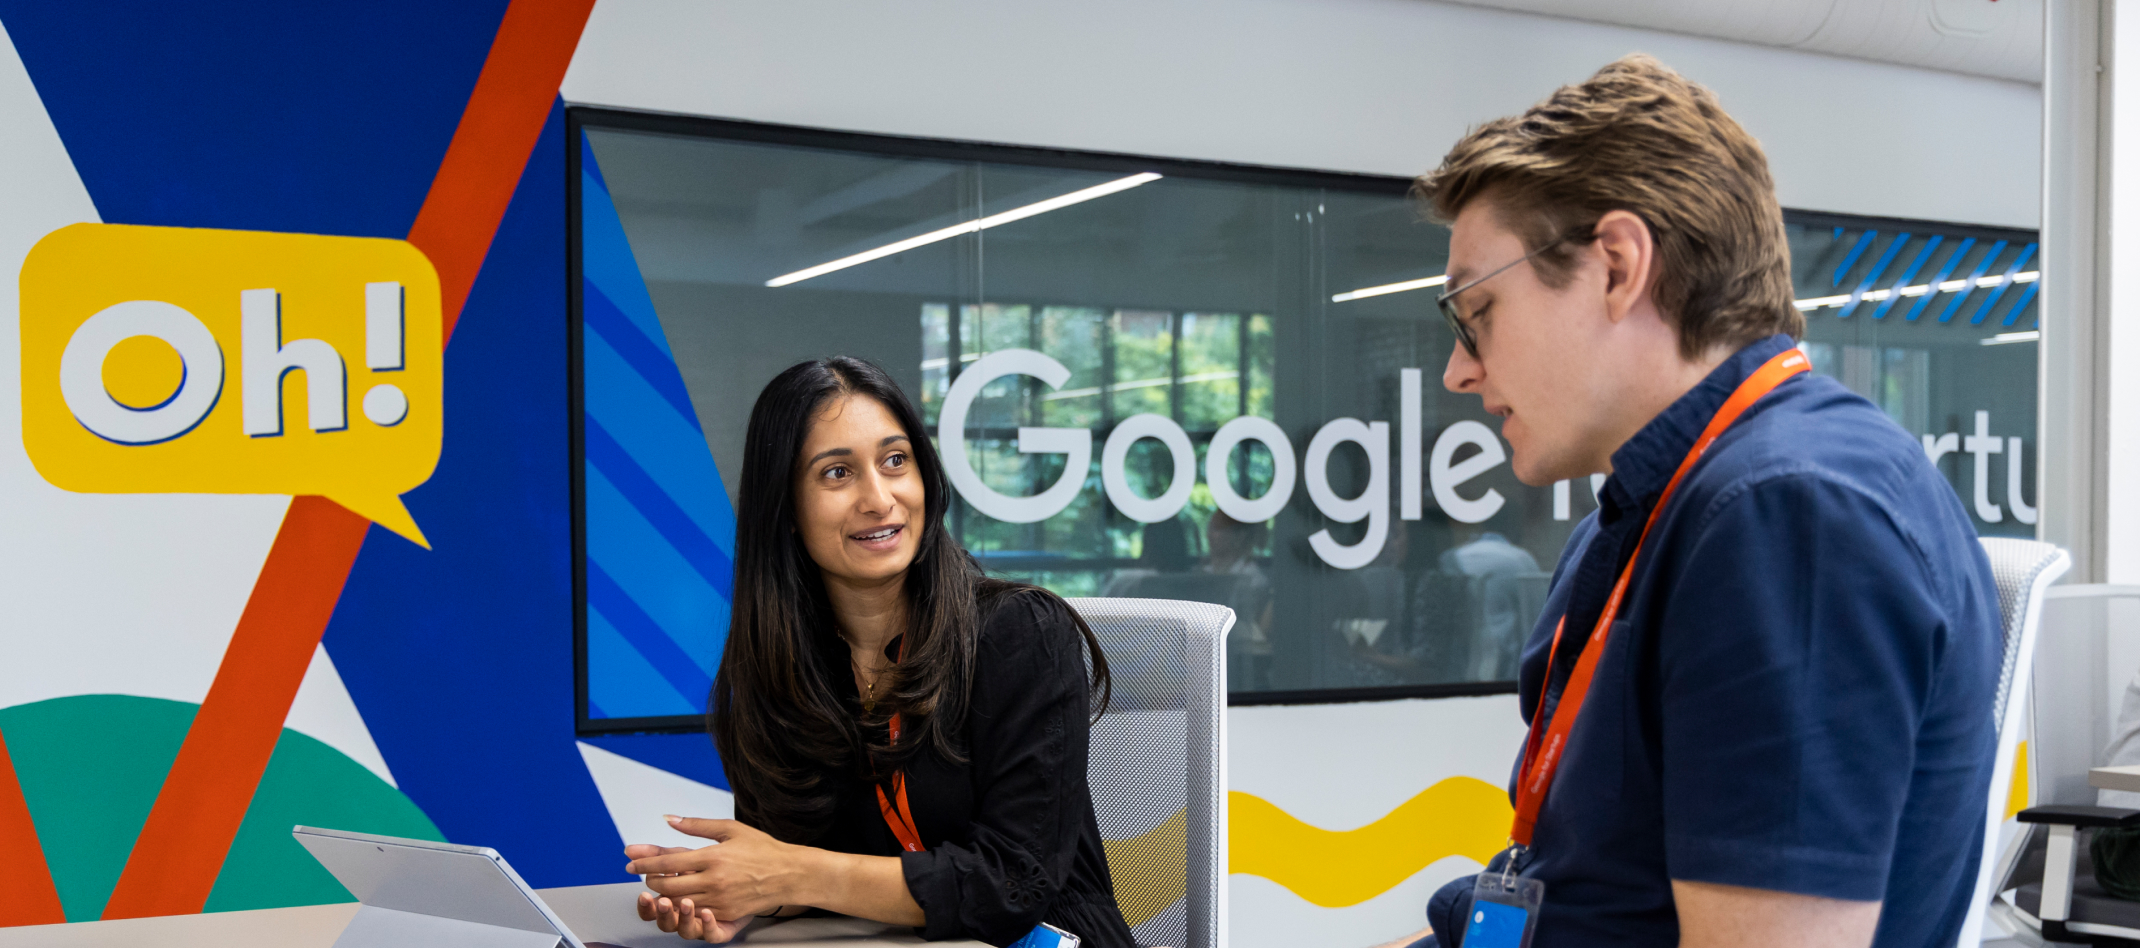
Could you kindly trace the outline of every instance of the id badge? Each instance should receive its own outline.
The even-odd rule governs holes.
[[[1504,871],[1489,870],[1476,876],[1472,906],[1460,948],[1528,948],[1543,899],[1544,884],[1540,881]]]
[[[1078,936],[1043,922],[1020,939],[1007,948],[1079,948],[1080,940]]]

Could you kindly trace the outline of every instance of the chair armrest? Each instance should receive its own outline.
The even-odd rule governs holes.
[[[2140,826],[2140,810],[2108,807],[2050,805],[2021,810],[2016,816],[2024,824],[2042,824],[2048,827],[2043,878],[2038,913],[2044,938],[2054,941],[2088,941],[2067,929],[2077,858],[2077,829],[2082,828],[2120,828]]]
[[[2140,826],[2140,809],[2068,805],[2051,805],[2029,808],[2019,812],[2015,817],[2020,823],[2095,828],[2119,828]]]

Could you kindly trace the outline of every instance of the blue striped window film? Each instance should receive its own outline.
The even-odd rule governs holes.
[[[586,650],[583,656],[588,720],[671,717],[703,714],[727,632],[732,591],[735,518],[719,472],[592,148],[581,136],[582,375],[586,559]]]
[[[1835,227],[1822,247],[1810,248],[1801,240],[1797,253],[1817,248],[1816,259],[1799,268],[1797,294],[1803,300],[1821,303],[1806,310],[1808,318],[1898,317],[1903,322],[1929,321],[2022,330],[2039,329],[2038,293],[2039,245],[2036,241],[1948,234]],[[1830,279],[1824,259],[1838,257]],[[1951,290],[1941,286],[1958,282],[1965,285]]]

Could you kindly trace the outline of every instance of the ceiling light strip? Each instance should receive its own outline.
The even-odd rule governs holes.
[[[1908,298],[1924,296],[1935,293],[1965,292],[1980,288],[1993,288],[2009,282],[2003,274],[1969,279],[1953,280],[1936,283],[1869,291],[1858,297],[1865,302],[1880,302],[1893,297]],[[1852,297],[1848,294],[1795,300],[1793,306],[1802,311],[1831,307],[1840,308],[1848,305]],[[2040,270],[2013,274],[2010,283],[2026,284],[2038,281],[2041,276]]]
[[[1363,288],[1333,295],[1330,302],[1342,302],[1444,285],[1447,281],[1446,274],[1432,277]]]
[[[1988,346],[2036,342],[2040,340],[2040,331],[2036,330],[2026,331],[2003,333],[1979,340],[1979,345]]]
[[[1967,279],[1945,280],[1940,282],[1867,291],[1858,298],[1865,302],[1879,302],[1894,298],[1915,298],[1940,293],[1948,293],[1996,287],[2009,281],[2002,275],[1991,275]],[[1333,295],[1330,302],[1342,302],[1444,285],[1447,281],[1446,275],[1368,287]],[[1840,308],[1849,305],[1852,298],[1851,294],[1794,300],[1796,309],[1805,311],[1827,307]],[[2009,282],[2017,284],[2033,283],[2041,278],[2040,271],[2015,273]]]
[[[782,287],[968,233],[972,233],[1137,187],[1162,178],[1161,174],[1146,172],[1119,179],[996,214],[933,231],[777,277],[766,282],[767,287]]]

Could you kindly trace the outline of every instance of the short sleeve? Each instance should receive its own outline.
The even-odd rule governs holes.
[[[999,606],[984,626],[978,645],[968,729],[975,808],[968,840],[901,855],[908,887],[928,919],[922,935],[930,940],[967,937],[1007,946],[1032,930],[1063,892],[1070,875],[1089,798],[1086,784],[1087,726],[1087,680],[1081,638],[1065,605],[1053,597],[1024,592]]]
[[[1925,557],[1884,507],[1851,486],[1811,474],[1770,478],[1721,501],[1678,563],[1656,637],[1661,730],[1662,810],[1669,877],[1861,901],[1882,900],[1913,772],[1918,733],[1938,678],[1948,626]]]

